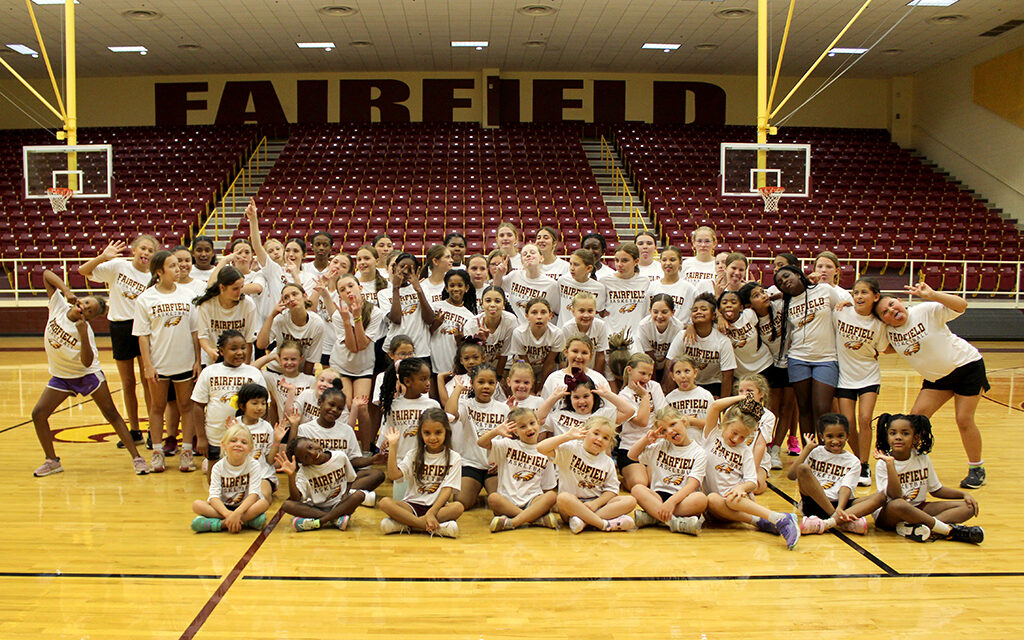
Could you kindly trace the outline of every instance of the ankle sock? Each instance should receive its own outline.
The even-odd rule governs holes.
[[[949,525],[935,518],[935,521],[931,528],[933,532],[941,536],[948,536],[952,529]]]

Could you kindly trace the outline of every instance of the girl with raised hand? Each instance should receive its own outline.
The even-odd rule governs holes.
[[[461,269],[451,269],[444,275],[444,289],[441,300],[434,304],[434,321],[431,326],[430,348],[432,368],[440,375],[452,370],[459,344],[467,334],[471,334],[475,323],[473,320],[478,312],[477,307],[476,293],[472,286],[468,272]],[[439,394],[443,384],[438,384]]]
[[[417,273],[419,269],[419,261],[411,254],[403,252],[396,257],[392,270],[391,286],[378,293],[378,305],[389,320],[387,336],[387,341],[400,334],[409,336],[413,340],[415,357],[429,359],[430,327],[434,320],[434,312],[422,288]]]
[[[552,315],[548,300],[544,298],[536,298],[526,303],[527,322],[522,324],[513,331],[510,350],[513,358],[526,361],[533,367],[537,378],[546,380],[555,367],[556,356],[564,349],[565,340],[563,331],[550,322]]]
[[[376,306],[378,293],[387,287],[387,280],[381,275],[376,266],[378,255],[375,249],[369,245],[365,245],[357,250],[355,262],[356,276],[364,298]]]
[[[609,336],[607,326],[604,321],[598,317],[596,297],[592,293],[582,290],[573,296],[570,307],[571,315],[563,320],[562,329],[567,336],[582,334],[591,340],[591,357],[587,366],[599,372],[604,372],[606,368],[606,359],[609,348]]]
[[[463,397],[463,385],[456,385],[445,407],[446,412],[457,417],[453,427],[453,446],[463,459],[461,486],[455,498],[468,510],[476,506],[482,487],[490,494],[497,487],[497,476],[490,472],[486,451],[477,442],[486,433],[505,422],[510,409],[505,403],[494,397],[499,381],[497,373],[491,365],[484,363],[471,370],[468,377],[471,390],[468,397]]]
[[[536,411],[537,418],[545,427],[545,431],[558,435],[564,434],[574,427],[584,424],[591,416],[603,417],[619,425],[636,415],[636,408],[626,399],[614,393],[606,384],[598,386],[585,374],[577,370],[574,374],[565,376],[565,384],[558,386],[542,403]]]
[[[589,526],[601,531],[627,531],[636,528],[633,520],[628,514],[636,507],[636,500],[631,496],[619,495],[619,484],[614,462],[608,453],[616,437],[614,423],[602,416],[594,416],[562,434],[541,441],[537,448],[538,452],[554,460],[558,474],[558,487],[557,506],[563,520],[568,523],[571,532],[576,535]]]
[[[491,285],[486,288],[478,304],[480,312],[476,317],[474,322],[470,322],[467,326],[476,330],[471,333],[482,341],[484,353],[484,361],[493,365],[497,371],[504,372],[506,362],[509,357],[513,332],[519,324],[517,316],[509,310],[505,292],[501,287]]]
[[[593,341],[584,334],[576,333],[570,333],[566,339],[564,355],[565,367],[552,372],[543,382],[540,395],[544,398],[549,398],[555,391],[558,386],[564,385],[567,377],[572,378],[579,372],[589,377],[597,385],[608,385],[608,381],[602,373],[595,368],[591,368],[589,364],[593,359],[595,348]]]
[[[323,349],[325,326],[320,316],[309,311],[309,304],[304,290],[300,285],[291,283],[283,287],[280,299],[264,322],[257,336],[256,345],[259,349],[267,349],[270,344],[275,343],[280,347],[286,340],[296,343],[300,349],[300,370],[307,374],[312,374],[316,363],[320,362]],[[280,366],[271,363],[267,369],[279,374],[284,372]]]
[[[662,268],[659,262],[655,260],[657,252],[657,240],[653,233],[645,231],[635,234],[633,243],[637,246],[639,253],[639,257],[637,263],[637,269],[638,273],[645,276],[653,283],[659,281],[664,275]]]
[[[538,231],[535,237],[535,244],[541,254],[540,269],[544,275],[556,281],[561,277],[570,274],[569,263],[565,260],[555,255],[561,241],[561,234],[553,227],[545,226]]]
[[[703,388],[696,385],[697,365],[695,360],[689,356],[684,356],[671,362],[669,373],[676,387],[665,396],[666,404],[679,412],[686,419],[689,438],[703,445],[703,430],[707,413],[714,398],[710,392]]]
[[[415,429],[415,445],[403,456],[399,455],[402,434],[396,427],[389,428],[386,434],[388,444],[387,475],[396,485],[401,480],[409,489],[402,497],[382,498],[379,506],[388,516],[381,521],[381,529],[384,534],[408,532],[413,529],[452,538],[458,537],[459,529],[456,521],[465,510],[461,502],[450,501],[455,491],[459,491],[462,462],[461,456],[452,448],[452,430],[446,413],[441,408],[432,408],[420,414]]]
[[[563,323],[568,322],[571,317],[571,309],[574,297],[579,293],[586,292],[592,294],[595,298],[597,306],[604,307],[606,300],[606,287],[595,278],[594,270],[597,265],[597,261],[593,253],[585,249],[577,249],[570,257],[568,263],[568,272],[560,276],[556,279],[559,297],[558,316]]]
[[[443,245],[433,245],[426,251],[423,264],[419,272],[420,284],[428,303],[433,307],[442,300],[442,295],[445,289],[445,277],[452,267],[451,251]]]
[[[252,361],[252,347],[259,329],[259,318],[256,303],[242,292],[244,285],[244,275],[232,265],[219,269],[214,279],[210,281],[207,289],[192,302],[198,309],[199,337],[202,353],[202,365],[208,365],[217,361],[219,355],[217,346],[223,332],[230,330],[239,332],[246,344],[246,362]]]
[[[691,312],[691,326],[675,337],[668,350],[667,356],[668,360],[675,360],[684,355],[690,356],[698,365],[697,383],[718,398],[732,389],[736,364],[732,344],[716,327],[716,301],[710,294],[704,293],[696,297]],[[663,388],[669,391],[672,387],[672,379],[663,380]]]
[[[369,397],[372,391],[374,364],[374,342],[384,335],[385,313],[365,299],[358,281],[353,274],[339,277],[337,284],[339,299],[338,305],[331,309],[331,320],[337,338],[328,365],[339,372],[346,397],[350,399],[364,396]],[[370,428],[369,423],[362,425],[366,430]]]
[[[504,278],[501,285],[507,295],[508,300],[520,323],[527,322],[526,304],[535,298],[546,298],[551,309],[557,309],[559,300],[557,283],[551,278],[543,274],[540,262],[541,256],[535,244],[525,244],[521,251],[522,268],[513,272]]]
[[[676,307],[683,309],[690,309],[695,297],[698,292],[695,286],[681,277],[680,271],[683,258],[681,249],[675,246],[668,246],[660,253],[660,260],[663,276],[659,280],[652,282],[648,293],[652,297],[658,294],[666,294],[671,297]],[[685,325],[689,319],[681,319]],[[710,285],[707,290],[711,290]]]
[[[496,249],[500,251],[504,254],[508,261],[509,271],[520,269],[522,268],[522,262],[519,253],[519,229],[511,223],[507,222],[503,222],[498,225],[495,238],[496,244]]]
[[[281,507],[282,511],[293,516],[292,527],[297,532],[317,530],[329,526],[345,531],[351,522],[351,515],[365,500],[364,491],[352,490],[351,485],[357,475],[344,451],[333,451],[324,449],[315,441],[309,438],[297,437],[290,440],[284,454],[279,453],[276,459],[277,466],[289,477],[289,499],[284,501]]]
[[[253,529],[262,529],[266,521],[265,513],[270,504],[262,494],[263,471],[253,456],[253,440],[249,431],[244,425],[237,424],[227,429],[219,445],[226,455],[212,466],[210,477],[210,488],[208,500],[194,500],[193,510],[197,515],[190,526],[194,532],[214,532],[226,529],[232,533],[239,533],[244,526]]]
[[[716,298],[720,297],[724,292],[738,292],[741,287],[749,281],[748,272],[748,262],[744,254],[733,252],[727,254],[723,260],[724,268],[721,272],[717,273],[714,282],[714,294]]]
[[[716,276],[715,261],[715,253],[717,246],[717,237],[714,229],[707,226],[700,226],[691,233],[691,240],[694,256],[683,261],[680,270],[681,277],[692,285],[699,291],[712,291],[711,286]]]
[[[393,429],[397,432],[398,460],[403,458],[416,447],[419,419],[421,414],[431,408],[440,408],[438,402],[427,395],[430,387],[430,371],[426,361],[420,358],[408,358],[401,360],[396,366],[386,369],[380,391],[380,407],[382,424],[377,443],[379,450],[383,453],[392,441],[387,434]],[[396,485],[392,494],[399,499],[407,487],[403,485]]]
[[[34,476],[41,477],[64,471],[56,454],[48,419],[65,400],[80,394],[92,397],[105,419],[109,422],[132,457],[135,474],[143,475],[149,472],[148,465],[140,455],[125,423],[116,409],[100,365],[94,334],[89,321],[106,312],[106,299],[96,296],[77,298],[59,276],[47,269],[43,274],[44,284],[49,297],[48,318],[44,333],[44,345],[51,377],[32,411],[32,419],[37,437],[45,455],[44,463],[34,471]]]
[[[683,321],[675,317],[675,301],[668,293],[656,293],[651,298],[650,313],[639,324],[636,331],[637,348],[651,358],[655,367],[655,380],[663,381],[669,347],[678,334],[686,327]]]
[[[117,260],[128,247],[122,241],[111,241],[98,256],[79,266],[78,271],[81,275],[95,282],[105,283],[108,287],[110,296],[108,311],[113,357],[121,380],[127,418],[133,440],[137,444],[142,444],[143,439],[139,421],[139,407],[135,390],[136,382],[134,361],[138,360],[139,379],[145,379],[138,337],[132,333],[137,298],[147,288],[150,281],[149,265],[152,256],[159,246],[155,238],[148,235],[138,235],[131,245],[132,261]],[[149,386],[143,382],[143,391],[147,410],[151,403]]]
[[[655,413],[668,405],[659,385],[653,382],[654,362],[651,357],[643,353],[632,354],[625,366],[623,378],[624,386],[618,395],[629,403],[635,412],[631,418],[620,425],[620,437],[618,447],[615,451],[616,465],[622,475],[626,490],[631,490],[636,484],[647,484],[650,479],[644,467],[628,456],[630,449],[639,438],[653,426]]]
[[[449,232],[444,237],[443,241],[444,245],[451,252],[452,268],[459,269],[465,269],[467,265],[465,261],[467,249],[467,239],[461,232]]]
[[[193,435],[192,405],[190,401],[193,382],[201,370],[197,314],[192,302],[192,292],[177,286],[177,259],[167,250],[154,253],[150,262],[151,286],[137,297],[132,333],[138,336],[145,381],[150,386],[151,402],[149,409],[150,437],[155,446],[151,458],[151,472],[163,472],[165,468],[162,444],[164,411],[167,404],[168,388],[173,384],[180,417],[184,442],[190,442]]]
[[[906,288],[908,294],[922,298],[925,302],[909,307],[894,296],[882,296],[875,305],[874,312],[887,326],[887,338],[890,344],[925,380],[910,412],[930,417],[950,399],[954,400],[956,422],[969,464],[968,474],[960,483],[961,488],[976,489],[985,484],[986,478],[982,457],[982,438],[974,417],[982,392],[990,388],[981,354],[975,347],[949,330],[947,323],[962,314],[967,309],[968,302],[959,296],[935,291],[924,282]]]

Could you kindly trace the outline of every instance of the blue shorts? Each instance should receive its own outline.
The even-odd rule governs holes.
[[[838,386],[839,372],[838,361],[808,362],[789,357],[788,362],[788,376],[791,384],[803,381],[809,378],[827,385],[834,387]]]
[[[46,387],[70,394],[72,397],[78,395],[89,396],[97,390],[106,380],[101,372],[94,374],[90,374],[77,378],[67,379],[54,376],[48,382]]]

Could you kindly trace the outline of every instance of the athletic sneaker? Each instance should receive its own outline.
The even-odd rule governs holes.
[[[671,518],[668,522],[668,526],[671,531],[677,533],[683,533],[696,536],[700,534],[703,522],[703,517],[694,516],[684,517],[677,516]]]
[[[662,522],[642,509],[636,509],[633,518],[637,528],[641,528],[660,524]]]
[[[775,523],[763,518],[758,518],[756,525],[757,528],[762,531],[773,534],[778,534],[779,531]]]
[[[784,538],[789,549],[793,549],[797,543],[800,537],[800,528],[795,514],[787,513],[776,525],[780,536]]]
[[[544,527],[557,530],[559,527],[559,517],[555,514],[550,512],[534,521],[534,524]]]
[[[169,436],[164,439],[163,448],[163,452],[166,457],[172,457],[176,455],[178,451],[177,442],[177,438]]]
[[[871,485],[870,469],[870,465],[867,463],[861,463],[861,467],[860,476],[858,482],[858,486],[866,487]]]
[[[569,520],[569,527],[570,531],[574,534],[578,534],[583,531],[587,524],[580,518],[576,516],[572,516]]]
[[[443,537],[452,538],[457,538],[459,533],[459,529],[456,521],[452,520],[440,523],[437,534]]]
[[[912,525],[905,522],[899,522],[896,526],[896,531],[898,535],[917,542],[926,542],[929,538],[931,534],[930,528],[923,524]]]
[[[335,520],[334,525],[336,528],[342,531],[346,530],[349,524],[351,519],[351,515],[344,515]]]
[[[382,533],[386,534],[399,533],[407,533],[410,531],[409,527],[400,523],[395,520],[386,517],[381,520],[380,526]]]
[[[134,444],[138,445],[142,445],[145,440],[143,437],[141,430],[131,430],[130,434],[133,440]],[[116,447],[121,449],[125,448],[125,444],[120,440],[116,443]]]
[[[505,530],[510,530],[515,527],[508,526],[509,517],[504,516],[495,516],[490,522],[490,528],[491,534]]]
[[[62,472],[63,470],[59,459],[51,459],[47,458],[41,466],[34,470],[33,475],[36,477],[42,477],[53,474]]]
[[[223,524],[222,519],[197,516],[191,523],[191,529],[195,532],[199,533],[204,532],[220,532]]]
[[[788,455],[793,456],[798,456],[801,452],[800,440],[796,436],[792,436],[788,436],[787,444],[788,448]]]
[[[979,526],[967,526],[960,524],[950,524],[951,530],[949,539],[957,541],[979,544],[983,542],[984,538],[984,530]]]
[[[861,517],[854,521],[838,523],[836,528],[842,531],[862,535],[866,534],[868,530],[868,524],[865,517]]]
[[[984,467],[970,467],[968,474],[960,483],[960,488],[973,489],[977,489],[986,484],[986,473]]]
[[[825,532],[824,522],[817,516],[805,516],[800,524],[800,532],[803,534],[821,534]]]
[[[305,518],[295,517],[292,521],[292,525],[295,531],[299,532],[316,530],[320,528],[320,523],[319,519],[313,518]]]
[[[771,465],[771,470],[780,470],[784,468],[780,455],[780,451],[781,447],[774,445],[769,448],[769,450]]]
[[[371,491],[363,490],[364,494],[364,499],[361,506],[371,507],[371,508],[375,506],[377,498],[375,492]]]
[[[151,456],[150,467],[152,473],[160,473],[166,470],[164,457],[161,450],[154,450]]]
[[[257,530],[261,530],[265,527],[266,523],[266,514],[264,513],[244,523],[246,527]]]
[[[627,515],[623,515],[607,520],[603,531],[613,532],[611,531],[627,531],[635,529],[636,525],[632,517]]]
[[[138,457],[133,458],[133,467],[136,475],[145,475],[149,473],[149,466],[145,460],[145,459],[140,456],[136,456]]]
[[[153,448],[151,437],[151,436],[147,431],[147,434],[145,440],[145,445],[148,450],[152,450]]]
[[[179,472],[190,472],[194,471],[193,458],[194,454],[191,449],[183,449],[179,461]]]

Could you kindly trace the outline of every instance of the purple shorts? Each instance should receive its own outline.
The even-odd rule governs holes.
[[[88,374],[78,378],[68,379],[56,377],[51,377],[46,386],[53,389],[63,392],[68,393],[72,396],[78,395],[89,396],[97,390],[96,389],[106,381],[101,372],[97,374]]]

